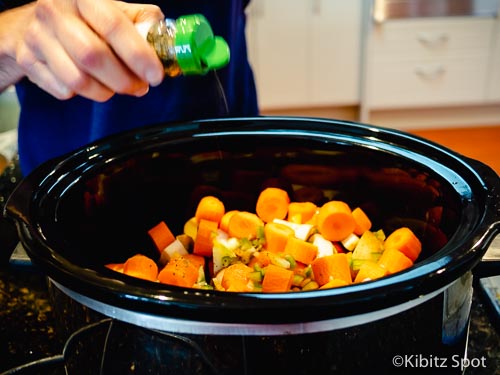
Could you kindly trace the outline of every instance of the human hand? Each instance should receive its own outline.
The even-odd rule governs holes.
[[[141,96],[147,93],[150,85],[155,86],[161,83],[164,75],[163,68],[155,52],[138,32],[136,27],[141,24],[155,22],[164,17],[160,9],[155,5],[133,4],[112,0],[38,0],[23,37],[19,40],[16,50],[17,62],[30,80],[55,97],[63,100],[78,95],[100,102],[108,100],[116,93]]]

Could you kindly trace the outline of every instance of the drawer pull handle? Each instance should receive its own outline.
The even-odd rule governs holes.
[[[420,33],[416,36],[419,42],[427,47],[432,48],[436,48],[444,45],[449,39],[449,38],[448,34],[444,33],[434,34],[436,33],[430,34],[432,33]]]
[[[428,67],[418,67],[415,69],[415,73],[420,77],[427,80],[435,80],[442,76],[445,72],[446,70],[444,66],[440,65],[436,66]]]

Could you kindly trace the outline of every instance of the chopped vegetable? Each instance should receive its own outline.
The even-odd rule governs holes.
[[[219,223],[221,219],[225,213],[225,208],[223,202],[216,197],[210,195],[208,196],[204,196],[200,201],[197,206],[195,214],[196,219],[199,221],[202,219],[213,221]]]
[[[123,268],[123,273],[127,275],[151,281],[156,281],[158,274],[158,266],[153,260],[146,256],[141,254],[136,254],[125,261]]]
[[[249,212],[245,211],[241,211],[236,213],[230,218],[228,228],[228,233],[230,237],[242,238],[246,238],[250,240],[258,237],[259,232],[264,226],[264,222],[256,214]]]
[[[361,237],[356,246],[352,254],[352,260],[351,258],[353,272],[357,273],[364,262],[369,261],[376,262],[380,257],[384,249],[383,242],[372,232],[366,231]]]
[[[225,213],[220,220],[219,224],[219,228],[224,231],[228,233],[229,232],[228,227],[229,229],[229,223],[232,216],[238,212],[240,212],[237,210],[232,210],[225,212]]]
[[[357,274],[354,280],[355,283],[363,282],[380,278],[387,275],[387,270],[376,262],[366,261],[361,265]]]
[[[357,235],[353,233],[351,233],[344,239],[341,242],[344,248],[349,251],[353,251],[354,250],[358,243],[360,238]]]
[[[300,224],[280,219],[274,219],[273,222],[276,223],[288,226],[289,227],[294,230],[295,237],[301,239],[305,241],[308,240],[315,230],[315,228],[313,224],[308,223]]]
[[[241,263],[235,263],[225,268],[221,284],[225,291],[242,292],[249,292],[253,291],[254,287],[253,282],[250,278],[250,275],[254,270],[250,267]]]
[[[264,233],[266,241],[265,246],[266,249],[274,253],[279,253],[284,251],[287,242],[290,236],[291,238],[295,233],[293,229],[286,225],[274,222],[270,222],[265,224],[264,229]]]
[[[178,239],[176,239],[166,247],[161,253],[159,262],[162,266],[163,265],[167,264],[170,259],[177,254],[178,255],[183,255],[188,254],[188,252],[186,248],[182,242]]]
[[[291,202],[286,191],[273,187],[264,189],[259,196],[256,205],[256,212],[235,210],[225,211],[224,203],[214,196],[209,195],[200,199],[194,215],[184,225],[184,232],[175,238],[165,222],[160,222],[147,232],[160,254],[156,261],[138,253],[123,263],[110,263],[105,266],[112,270],[148,280],[189,288],[215,289],[219,291],[279,293],[293,291],[306,291],[339,287],[381,278],[411,267],[422,251],[421,242],[408,227],[398,228],[387,237],[382,229],[372,232],[372,223],[364,211],[357,206],[352,212],[347,202],[332,200],[319,207],[315,203],[298,201]],[[331,199],[334,195],[333,191],[324,196]]]
[[[205,219],[201,219],[198,224],[197,235],[194,241],[194,245],[193,252],[198,255],[210,257],[212,254],[213,240],[217,232],[218,226],[217,222]]]
[[[356,207],[352,212],[353,217],[355,222],[355,226],[353,232],[358,236],[360,236],[365,232],[371,229],[372,225],[372,223],[368,216],[366,214],[360,207]]]
[[[334,279],[339,279],[344,281],[349,284],[352,282],[351,274],[348,260],[346,254],[340,253],[315,259],[311,264],[314,277],[316,281],[321,287]]]
[[[288,206],[288,215],[287,217],[289,221],[300,224],[305,223],[312,219],[315,214],[317,210],[317,206],[313,202],[309,202],[291,202]]]
[[[319,208],[318,214],[316,218],[318,230],[325,238],[331,241],[341,241],[354,231],[355,223],[350,207],[344,202],[340,201],[329,201]]]
[[[318,250],[314,244],[295,237],[290,237],[287,242],[284,251],[285,253],[290,255],[297,261],[306,264],[310,264],[316,257]]]
[[[320,233],[316,233],[312,235],[311,239],[313,244],[317,247],[318,251],[317,256],[318,258],[336,253],[334,244],[330,241],[325,239]]]
[[[200,272],[200,267],[203,268],[205,264],[205,259],[201,256],[193,254],[174,256],[158,274],[158,281],[165,284],[193,288],[198,281]]]
[[[388,236],[384,244],[386,249],[394,248],[400,251],[404,254],[410,259],[414,262],[418,257],[422,249],[421,243],[417,237],[408,227],[402,227],[397,229]]]
[[[326,289],[339,287],[344,286],[350,285],[349,284],[347,281],[339,279],[332,279],[320,287],[320,289]]]
[[[294,276],[294,272],[275,265],[271,264],[266,267],[264,277],[262,283],[262,292],[289,292]]]
[[[156,247],[160,254],[167,246],[175,240],[175,237],[168,226],[163,220],[149,230],[148,234],[156,245]]]
[[[382,254],[378,262],[379,265],[386,269],[388,273],[392,274],[406,269],[412,266],[413,262],[404,254],[400,251],[394,248],[387,248]]]
[[[269,187],[261,191],[257,200],[256,207],[256,213],[265,223],[271,222],[275,219],[285,219],[288,213],[288,208],[290,201],[288,194],[285,190],[278,188],[273,187]]]

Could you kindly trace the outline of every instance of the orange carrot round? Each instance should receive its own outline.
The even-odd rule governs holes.
[[[219,223],[225,212],[225,208],[223,203],[221,200],[214,196],[209,195],[202,198],[198,204],[196,209],[195,216],[198,221],[202,219],[213,221]]]
[[[397,229],[388,236],[384,242],[384,246],[386,249],[390,248],[394,248],[400,251],[405,255],[413,262],[418,258],[422,249],[422,246],[420,241],[414,233],[408,227],[402,227]]]
[[[309,202],[291,202],[288,206],[288,220],[290,221],[297,222],[295,218],[299,217],[300,219],[299,223],[305,223],[309,221],[313,217],[317,210],[316,204]]]
[[[137,254],[127,259],[123,267],[123,273],[127,275],[151,281],[156,281],[158,274],[158,267],[156,263],[150,258],[141,254]]]
[[[231,218],[235,213],[240,212],[237,210],[232,210],[225,212],[220,221],[219,226],[220,229],[227,233],[228,232],[229,222]]]
[[[370,230],[372,226],[372,222],[366,214],[360,207],[356,207],[352,212],[352,216],[353,216],[355,222],[355,226],[353,231],[356,235],[360,236],[366,231]]]
[[[264,226],[264,222],[256,214],[249,212],[245,211],[241,211],[236,213],[230,218],[228,228],[228,233],[230,237],[242,238],[246,238],[251,239],[257,238],[258,234],[259,228]]]
[[[329,201],[320,207],[319,211],[316,217],[316,221],[319,232],[327,239],[331,241],[341,241],[354,231],[355,223],[350,207],[344,202],[340,201]]]
[[[262,190],[257,200],[256,207],[256,212],[259,217],[265,222],[271,222],[275,219],[285,219],[288,213],[288,206],[290,202],[290,199],[287,192],[282,189],[273,187],[269,187],[263,190]]]

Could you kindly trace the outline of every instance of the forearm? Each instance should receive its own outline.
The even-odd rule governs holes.
[[[24,33],[24,29],[33,13],[34,3],[30,4],[6,11],[0,13],[0,92],[21,79],[24,75],[23,71],[16,61],[16,47],[18,42]]]

